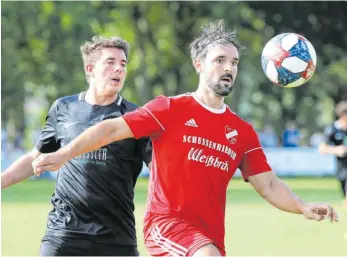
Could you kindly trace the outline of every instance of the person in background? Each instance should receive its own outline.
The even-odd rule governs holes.
[[[341,191],[345,199],[344,204],[347,209],[347,198],[346,194],[347,190],[347,101],[342,101],[336,105],[335,111],[338,118],[334,123],[326,127],[324,131],[324,140],[319,146],[319,152],[323,154],[332,154],[336,156],[337,162],[336,177],[339,182],[341,187]]]
[[[296,124],[295,121],[289,121],[285,129],[282,134],[282,141],[283,147],[297,147],[300,145],[301,135],[299,129],[298,129]]]
[[[273,125],[267,124],[264,127],[264,129],[262,131],[258,132],[259,138],[261,144],[264,148],[273,147],[277,147],[279,143],[278,141],[279,141],[277,136],[272,126]]]

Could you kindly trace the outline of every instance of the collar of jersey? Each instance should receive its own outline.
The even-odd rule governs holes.
[[[204,108],[209,111],[216,114],[221,114],[225,112],[226,110],[226,105],[225,103],[221,109],[216,109],[209,106],[201,102],[198,98],[194,92],[190,94],[192,95],[192,96],[195,100],[196,101]]]
[[[122,99],[121,95],[119,93],[116,99],[113,103],[109,104],[110,105],[115,104],[115,103],[119,106],[121,105]],[[86,91],[82,92],[79,94],[79,100],[85,101],[87,103],[85,100],[85,97]]]

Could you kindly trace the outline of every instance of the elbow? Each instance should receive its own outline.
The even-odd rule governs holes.
[[[118,118],[114,119],[112,119],[108,120],[105,124],[105,138],[107,141],[107,143],[110,143],[116,141],[120,139],[119,136],[121,133],[121,125]]]
[[[96,132],[92,135],[89,135],[91,140],[96,140],[96,139],[97,138],[99,141],[100,144],[101,142],[103,146],[108,144],[114,141],[115,133],[115,129],[112,125],[112,124],[108,122],[111,120],[105,120],[107,121],[103,121],[96,125],[95,126],[95,130],[93,131],[97,131],[97,134]],[[95,135],[96,137],[95,139],[94,137]]]
[[[104,138],[109,142],[106,143],[112,143],[110,142],[116,141],[117,137],[117,133],[118,133],[116,128],[114,127],[109,127],[107,133],[104,133],[108,135]]]
[[[268,181],[268,183],[259,189],[257,190],[259,195],[265,199],[267,200],[270,199],[273,194],[274,194],[275,183],[276,182],[272,179]]]

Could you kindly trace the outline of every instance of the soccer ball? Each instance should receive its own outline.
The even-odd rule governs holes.
[[[265,74],[270,81],[279,86],[291,88],[301,86],[309,80],[315,72],[317,59],[315,49],[309,41],[301,35],[293,33],[283,33],[272,38],[265,46],[262,53],[261,60],[262,67]]]

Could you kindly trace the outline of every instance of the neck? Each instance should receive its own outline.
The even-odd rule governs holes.
[[[222,109],[224,106],[224,97],[220,97],[215,94],[206,86],[200,84],[196,92],[195,93],[196,97],[203,103],[208,106],[214,109]]]
[[[117,98],[118,94],[111,94],[113,95],[106,94],[103,92],[102,91],[100,92],[94,87],[90,86],[85,95],[85,101],[90,104],[97,105],[108,105],[114,103]]]

